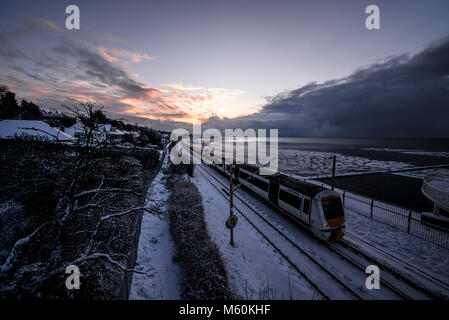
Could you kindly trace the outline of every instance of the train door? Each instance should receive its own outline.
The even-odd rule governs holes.
[[[270,180],[269,187],[269,201],[277,206],[278,206],[279,187],[279,185],[277,182],[271,181]]]
[[[304,196],[302,202],[301,219],[307,223],[310,224],[310,222],[311,206],[312,206],[311,199],[310,197]]]

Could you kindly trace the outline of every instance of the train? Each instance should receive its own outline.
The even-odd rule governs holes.
[[[338,240],[344,237],[345,219],[345,214],[341,199],[340,194],[335,191],[279,173],[267,176],[262,176],[258,174],[259,170],[258,166],[247,164],[233,164],[233,179],[236,183],[240,183],[252,192],[273,206],[278,210],[286,214],[292,219],[309,229],[315,236],[323,240]],[[229,177],[230,165],[225,163],[224,158],[221,165],[214,163],[211,165]]]
[[[233,178],[234,182],[241,184],[253,193],[267,202],[277,210],[285,214],[309,230],[318,238],[322,240],[339,240],[344,237],[345,221],[345,213],[341,198],[338,192],[277,172],[272,175],[259,175],[259,166],[248,164],[233,164]],[[220,165],[214,162],[210,165],[217,169],[223,174],[229,177],[230,169],[230,163],[236,162],[234,160],[222,155]],[[202,152],[204,147],[197,147],[190,143],[190,152]],[[209,154],[213,157],[213,151]]]

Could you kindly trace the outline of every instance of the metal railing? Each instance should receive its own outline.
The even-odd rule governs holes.
[[[353,192],[349,192],[345,190],[336,189],[342,196],[344,207],[356,213],[390,226],[422,239],[436,244],[449,249],[449,232],[426,224],[423,224],[421,220],[421,212],[411,210],[382,201],[357,194]],[[323,187],[331,189],[331,186],[309,178],[302,178],[303,181],[307,181],[315,184],[319,184]],[[311,159],[310,162],[311,165],[316,162]],[[292,175],[287,173],[291,177]]]
[[[350,192],[339,190],[335,190],[342,194],[343,203],[344,207],[354,212],[369,218],[388,225],[405,232],[425,240],[436,244],[449,249],[449,233],[445,231],[426,225],[421,222],[421,213],[381,201],[363,196]]]
[[[344,207],[354,212],[405,232],[409,234],[449,249],[449,232],[429,225],[421,223],[421,212],[414,211],[379,200],[340,189],[334,189],[342,195],[343,203]],[[328,189],[332,187],[317,180],[308,179],[288,173],[282,172],[284,174],[307,182],[316,184]]]

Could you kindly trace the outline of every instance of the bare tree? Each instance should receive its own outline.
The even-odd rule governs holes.
[[[6,257],[0,265],[0,290],[2,294],[25,291],[31,296],[43,290],[43,286],[55,277],[59,279],[64,276],[65,268],[70,265],[81,266],[99,261],[121,271],[144,273],[150,275],[151,271],[141,267],[130,267],[128,253],[113,249],[122,245],[118,239],[121,235],[111,234],[120,223],[134,221],[137,214],[148,210],[144,203],[148,200],[145,193],[146,187],[141,178],[137,159],[116,154],[107,139],[99,139],[94,135],[98,124],[98,106],[87,102],[77,102],[66,107],[73,117],[84,124],[82,139],[72,144],[64,143],[54,135],[53,146],[59,152],[39,153],[42,141],[29,141],[23,145],[23,157],[30,167],[24,164],[22,174],[26,175],[16,183],[9,183],[10,192],[15,194],[26,193],[43,186],[52,191],[54,197],[57,201],[53,213],[38,222],[28,234],[14,241]],[[26,258],[27,254],[39,242],[45,243],[45,253],[39,252],[40,256],[33,259]],[[4,175],[9,175],[5,170]]]
[[[6,85],[5,85],[0,85],[0,96],[1,96],[10,90],[9,89]]]

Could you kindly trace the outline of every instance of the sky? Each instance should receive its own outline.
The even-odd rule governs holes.
[[[206,126],[231,127],[279,128],[281,136],[340,136],[449,137],[449,130],[440,113],[448,117],[447,107],[449,99],[447,44],[449,32],[449,0],[418,1],[409,0],[279,1],[116,1],[25,1],[17,0],[0,3],[0,83],[5,84],[21,98],[34,101],[44,108],[60,109],[68,98],[93,101],[104,105],[106,111],[123,116],[150,119],[147,124],[156,126],[175,127],[182,123],[203,122]],[[81,30],[65,29],[65,7],[71,4],[79,5],[81,15]],[[380,7],[380,30],[368,30],[365,26],[365,9],[370,3]]]

